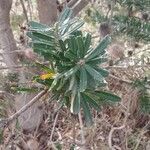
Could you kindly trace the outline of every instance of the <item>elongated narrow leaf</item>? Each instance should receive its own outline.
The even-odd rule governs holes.
[[[74,54],[77,56],[78,45],[77,44],[76,38],[72,36],[73,37],[69,37],[71,38],[67,40],[69,50]]]
[[[43,41],[49,41],[53,42],[54,41],[54,37],[52,33],[52,35],[49,35],[44,32],[30,31],[28,33],[27,31],[27,36],[31,38],[33,39],[31,40],[38,40],[36,39]]]
[[[99,58],[91,59],[89,61],[85,61],[90,65],[99,65],[103,63],[108,61],[108,59],[104,57],[97,57]]]
[[[80,83],[79,88],[80,86],[80,92],[84,92],[86,90],[87,86],[87,73],[84,67],[81,67],[80,70]]]
[[[99,111],[100,109],[100,107],[96,101],[97,100],[93,98],[95,97],[89,97],[88,95],[84,94],[82,94],[83,98],[87,101],[88,104],[96,110]]]
[[[42,43],[33,43],[32,47],[35,52],[41,55],[44,53],[50,54],[51,55],[55,55],[53,56],[57,57],[57,55],[54,50],[56,50],[54,48],[49,45],[46,45]]]
[[[80,92],[77,92],[75,98],[73,94],[72,96],[73,96],[71,99],[71,112],[75,114],[78,114],[80,110]],[[73,92],[74,92],[74,91],[73,90]]]
[[[29,28],[33,30],[40,30],[41,31],[45,29],[50,29],[50,27],[46,25],[33,21],[32,21],[30,22],[29,23]]]
[[[85,47],[85,52],[87,52],[88,51],[91,44],[91,38],[92,38],[90,34],[88,33],[85,38],[85,45],[84,43]]]
[[[107,77],[109,74],[110,73],[106,70],[99,67],[94,67],[94,69],[100,73],[103,77]]]
[[[51,89],[53,89],[56,85],[59,80],[63,77],[64,77],[64,73],[60,73],[62,74],[58,74],[53,81],[51,85]]]
[[[89,74],[94,78],[92,79],[99,81],[103,81],[104,78],[103,77],[100,73],[90,66],[89,65],[85,65],[85,68]]]
[[[76,76],[74,75],[73,74],[70,80],[69,88],[68,91],[70,91],[74,88],[72,87],[77,84]]]
[[[54,70],[53,70],[45,65],[38,62],[35,62],[35,64],[38,68],[39,66],[41,70],[42,68],[42,70],[47,72],[48,73],[55,73]]]
[[[67,22],[67,25],[65,25],[65,28],[63,24],[62,28],[60,32],[60,34],[62,37],[67,33],[71,26],[72,25]],[[66,21],[67,21],[67,20],[66,19]],[[69,20],[68,19],[68,21],[69,21]]]
[[[41,47],[47,49],[45,50],[53,48],[54,49],[55,49],[54,43],[49,42],[45,41],[34,41],[32,42],[35,47],[36,45],[38,49],[38,47],[41,48]],[[53,51],[54,51],[55,50],[53,50]]]
[[[74,66],[76,67],[72,68],[64,74],[65,77],[69,77],[75,73],[76,73],[76,71],[80,68],[78,66]]]
[[[72,25],[67,33],[67,36],[78,30],[83,26],[84,22],[80,20],[79,19],[77,23]]]
[[[106,36],[94,50],[89,53],[86,57],[87,60],[89,60],[104,54],[106,51],[106,49],[110,42],[110,37]]]
[[[77,57],[72,51],[68,51],[63,55],[66,55],[64,56],[72,61],[77,59]]]
[[[65,41],[59,40],[59,44],[62,51],[64,52],[68,49],[66,49],[66,46],[64,42]]]
[[[83,109],[84,114],[86,123],[87,126],[91,126],[93,122],[92,121],[92,117],[89,106],[86,100],[86,98],[85,100],[82,96],[81,99],[81,106]]]
[[[100,101],[102,99],[103,100],[115,102],[119,102],[121,99],[119,96],[109,93],[105,91],[96,91],[92,94],[96,94],[95,95],[100,98]]]
[[[78,51],[80,58],[83,58],[85,55],[85,50],[83,38],[80,36],[78,37],[77,37]]]
[[[60,24],[64,22],[67,18],[70,18],[73,12],[72,11],[70,8],[66,7],[62,13],[61,12],[60,16],[58,20]]]

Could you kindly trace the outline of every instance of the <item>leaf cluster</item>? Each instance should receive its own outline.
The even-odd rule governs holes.
[[[140,41],[149,42],[150,40],[150,33],[149,35],[150,29],[150,22],[148,21],[144,21],[143,19],[132,16],[130,17],[127,15],[121,15],[118,13],[117,13],[112,16],[112,21],[113,35],[118,35],[122,34],[132,38],[136,40],[136,41]],[[86,12],[87,17],[86,15],[85,19],[88,20],[90,20],[93,24],[98,23],[109,22],[109,18],[106,16],[101,12],[96,9],[97,8],[93,9],[89,8]],[[150,4],[149,5],[150,7]]]
[[[49,61],[53,63],[48,66],[41,65],[41,67],[48,73],[52,72],[56,74],[55,78],[50,78],[43,80],[39,77],[35,77],[36,81],[48,87],[52,90],[53,94],[53,99],[59,101],[63,105],[65,105],[70,108],[71,112],[75,114],[79,113],[80,109],[83,109],[84,114],[87,125],[90,125],[92,122],[91,112],[90,114],[91,107],[97,110],[101,109],[99,105],[101,101],[109,101],[116,102],[120,100],[119,97],[108,92],[97,90],[100,88],[105,86],[106,84],[105,78],[108,76],[108,71],[100,67],[100,64],[106,62],[107,60],[105,56],[106,49],[110,42],[110,37],[105,37],[97,46],[93,48],[91,42],[92,39],[90,33],[84,33],[79,29],[83,24],[83,22],[76,18],[73,19],[71,18],[72,12],[68,7],[60,16],[57,23],[51,27],[34,22],[30,22],[30,28],[27,34],[31,39],[31,45],[34,51],[44,57],[44,58]]]

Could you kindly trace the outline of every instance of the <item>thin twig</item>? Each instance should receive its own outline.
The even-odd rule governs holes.
[[[115,145],[114,147],[112,143],[112,138],[114,131],[119,130],[121,130],[125,128],[126,127],[126,123],[129,115],[130,115],[129,110],[130,112],[130,107],[132,99],[132,97],[130,97],[130,100],[129,98],[127,109],[125,113],[125,117],[123,123],[123,125],[119,127],[112,127],[109,133],[108,139],[108,143],[109,147],[111,150],[115,150],[115,147],[114,149]]]
[[[78,114],[79,121],[80,125],[81,135],[81,142],[83,145],[83,149],[84,149],[86,141],[85,139],[84,132],[83,126],[84,128],[83,123],[81,114],[81,110]]]
[[[128,84],[132,84],[133,82],[132,81],[119,78],[111,74],[109,74],[109,78],[110,77],[119,81],[124,82]]]
[[[32,9],[31,11],[32,1],[31,0],[27,0],[28,4],[29,11],[30,17],[31,22],[32,20]]]
[[[12,69],[13,67],[15,69],[27,67],[28,66],[16,66],[18,65],[9,67],[8,66],[0,67],[0,70]]]
[[[150,124],[150,120],[143,128],[143,129],[139,135],[138,138],[137,142],[138,141],[134,149],[135,150],[137,150],[139,146],[144,134],[148,132],[147,128],[148,128]]]
[[[112,136],[115,130],[121,130],[126,127],[124,126],[126,125],[123,125],[119,127],[114,127],[110,130],[108,138],[108,143],[109,147],[111,150],[115,150],[113,147],[112,140]]]
[[[58,111],[55,118],[53,126],[50,137],[49,142],[51,145],[52,141],[52,140],[55,128],[59,114],[59,111]]]
[[[25,17],[25,18],[28,24],[29,21],[26,9],[24,3],[24,1],[22,0],[20,0],[23,10]]]
[[[75,6],[75,3],[79,0],[72,0],[68,2],[67,6],[69,7],[73,7],[74,4]]]
[[[42,91],[37,95],[30,101],[19,110],[14,114],[8,118],[4,119],[1,119],[0,122],[0,127],[2,127],[9,124],[10,123],[14,120],[16,119],[24,112],[29,108],[38,100],[46,94],[48,90],[47,89]]]

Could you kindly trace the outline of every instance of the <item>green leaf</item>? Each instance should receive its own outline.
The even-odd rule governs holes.
[[[77,82],[75,75],[72,75],[71,80],[70,78],[70,83],[68,91],[70,91],[74,88],[73,87]]]
[[[65,78],[66,77],[69,77],[75,73],[76,73],[79,68],[79,66],[74,66],[76,67],[72,68],[68,71],[64,73]]]
[[[61,49],[64,53],[67,49],[66,48],[66,46],[63,40],[59,40],[59,44],[61,48]]]
[[[91,97],[87,96],[89,95],[83,94],[82,93],[83,98],[88,102],[86,103],[90,103],[88,104],[95,109],[95,110],[100,111],[100,107],[96,101],[96,98],[95,100],[93,96]]]
[[[53,89],[61,78],[64,77],[64,73],[60,73],[62,74],[58,74],[53,81],[51,85],[50,89]]]
[[[79,91],[78,93],[76,88],[75,91],[72,91],[71,102],[71,112],[75,114],[78,114],[80,110],[80,93]],[[76,92],[77,92],[77,93],[76,94]]]
[[[101,101],[101,99],[104,100],[115,102],[119,102],[121,99],[119,96],[109,93],[105,91],[96,91],[92,93],[94,94],[98,97],[99,97]]]
[[[80,36],[78,37],[77,37],[78,51],[80,58],[83,58],[85,54],[85,50],[83,38]]]
[[[91,126],[93,122],[92,121],[92,117],[89,106],[86,100],[86,98],[85,100],[82,96],[81,99],[81,106],[83,109],[84,114],[86,123],[87,126]]]
[[[58,57],[58,56],[54,47],[52,47],[54,46],[46,43],[40,42],[33,42],[33,43],[32,47],[35,52],[43,56],[45,55],[43,55],[44,53],[52,55],[56,57]]]
[[[84,43],[85,47],[85,52],[87,52],[88,51],[91,44],[91,40],[92,36],[88,33],[85,38],[85,45]]]
[[[30,21],[29,24],[30,29],[33,30],[37,30],[50,29],[50,27],[46,25],[33,21]]]
[[[91,59],[89,61],[85,61],[90,65],[99,65],[103,63],[108,61],[108,59],[104,57],[97,57],[99,58]]]
[[[77,56],[78,47],[77,42],[75,37],[71,37],[68,39],[67,40],[69,51],[70,51]]]
[[[66,7],[62,13],[61,13],[59,18],[58,21],[60,24],[64,22],[66,19],[70,18],[73,12],[70,8]]]
[[[79,83],[80,92],[84,92],[87,87],[87,73],[84,67],[81,67],[80,70],[80,85]]]
[[[46,71],[48,73],[54,73],[54,70],[51,69],[45,65],[38,62],[35,62],[35,65],[44,71]]]
[[[49,41],[54,42],[54,36],[53,35],[49,35],[44,32],[30,31],[28,33],[27,31],[27,36],[31,38],[33,39],[31,40],[38,40],[45,41]]]
[[[89,60],[99,56],[103,56],[101,55],[105,54],[107,46],[110,44],[110,37],[108,36],[106,36],[95,49],[85,56],[86,60]]]
[[[108,71],[99,67],[94,67],[94,69],[100,73],[103,77],[108,77],[109,73]]]
[[[72,25],[68,31],[67,34],[67,36],[78,30],[79,28],[83,26],[84,22],[80,20],[78,20],[78,22]],[[66,36],[66,35],[65,34],[65,36]]]
[[[103,81],[103,77],[100,73],[90,66],[85,64],[85,68],[88,73],[94,78],[92,79],[99,81]]]
[[[72,61],[76,60],[77,58],[77,56],[73,53],[71,52],[73,51],[67,51],[64,55],[64,56]]]

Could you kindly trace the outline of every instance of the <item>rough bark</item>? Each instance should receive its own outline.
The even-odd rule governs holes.
[[[15,42],[11,27],[10,22],[10,11],[12,3],[12,0],[0,0],[0,45],[3,51],[4,51],[3,58],[4,63],[11,69],[11,72],[15,72],[14,68],[12,67],[18,64],[17,60],[17,56],[16,53],[12,53],[12,51],[17,49],[16,42]],[[24,113],[23,113],[19,116],[19,120],[20,126],[24,129],[28,130],[32,130],[37,127],[40,123],[42,118],[42,111],[38,108],[39,104],[38,102],[32,106]],[[15,99],[16,107],[16,111],[20,109],[23,105],[30,101],[36,94],[18,94],[20,95],[16,95]],[[23,71],[21,71],[19,72],[20,82],[27,82]]]
[[[17,58],[16,60],[17,56],[14,53],[8,54],[13,51],[11,50],[15,50],[17,49],[16,46],[16,42],[15,42],[11,27],[10,26],[10,22],[9,13],[11,8],[12,2],[12,0],[0,0],[0,43],[1,49],[6,53],[2,55],[3,59],[7,66],[9,66],[11,70],[13,70],[12,66],[15,66],[17,63]]]
[[[40,22],[44,24],[50,25],[54,23],[55,23],[55,22],[57,19],[57,7],[56,0],[37,0],[37,5],[38,9],[39,17]]]

